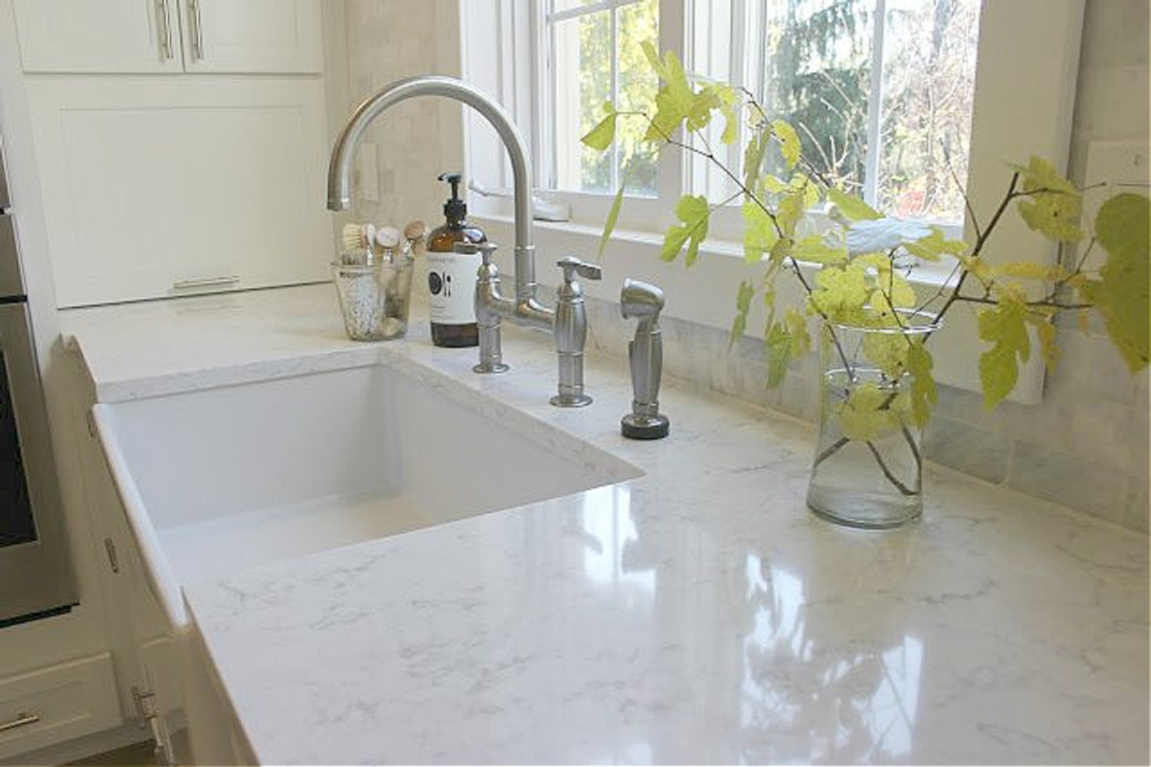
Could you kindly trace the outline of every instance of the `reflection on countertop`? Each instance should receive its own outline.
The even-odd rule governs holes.
[[[435,349],[416,329],[405,343],[357,345],[343,339],[332,287],[327,285],[230,297],[234,305],[217,310],[132,305],[72,314],[68,319],[101,398],[121,399],[327,370],[374,360],[422,365],[607,450],[646,472],[637,480],[256,569],[185,589],[188,603],[253,753],[264,763],[937,762],[1148,763],[1148,539],[1035,499],[929,466],[924,520],[906,529],[876,534],[834,527],[806,512],[803,501],[812,437],[808,425],[669,380],[660,401],[673,420],[672,436],[654,444],[620,438],[619,417],[630,409],[631,388],[623,359],[589,358],[586,380],[596,404],[580,412],[549,407],[556,362],[546,337],[510,328],[504,340],[508,375],[472,376],[473,351]]]

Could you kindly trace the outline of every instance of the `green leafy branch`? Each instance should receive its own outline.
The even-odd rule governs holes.
[[[985,406],[996,407],[1016,385],[1019,364],[1029,361],[1033,331],[1047,365],[1057,364],[1056,317],[1061,312],[1096,312],[1131,371],[1147,368],[1149,324],[1148,275],[1151,205],[1146,196],[1125,192],[1112,196],[1099,208],[1089,239],[1079,227],[1083,193],[1044,159],[1032,156],[1026,165],[1013,166],[1008,187],[985,225],[978,220],[971,199],[963,198],[976,241],[948,240],[941,227],[887,217],[845,189],[828,183],[804,157],[798,133],[786,121],[771,118],[749,91],[714,82],[690,80],[674,53],[659,54],[646,43],[643,52],[662,83],[649,111],[619,111],[607,103],[604,117],[582,140],[602,152],[611,146],[619,119],[646,119],[644,139],[660,149],[673,147],[703,158],[727,177],[738,190],[726,200],[711,204],[704,196],[683,195],[674,208],[676,222],[666,230],[660,257],[673,262],[684,252],[688,268],[696,262],[714,212],[742,198],[744,260],[764,267],[760,278],[739,283],[730,340],[744,336],[755,296],[760,294],[768,313],[763,335],[768,363],[767,385],[779,386],[792,362],[811,352],[807,318],[822,319],[824,340],[831,345],[854,387],[835,405],[844,436],[825,458],[851,440],[865,442],[889,480],[894,480],[872,440],[895,428],[903,432],[918,465],[919,455],[907,425],[925,425],[937,398],[932,358],[925,345],[934,333],[877,333],[863,344],[864,363],[880,372],[880,397],[861,382],[841,342],[839,326],[905,332],[908,322],[937,324],[960,302],[977,310],[979,338],[987,345],[978,360]],[[1005,217],[1012,208],[1029,229],[1061,244],[1088,243],[1072,268],[1023,261],[995,263],[984,255]],[[921,301],[908,277],[907,257],[927,261],[954,260],[947,283]],[[737,141],[741,119],[747,128],[740,176],[712,151],[706,132],[715,119],[724,120],[720,141],[729,145]],[[804,294],[804,313],[793,308],[776,312],[776,279],[783,272],[794,274]],[[611,207],[600,244],[601,254],[616,225],[624,198],[622,184]],[[1104,265],[1096,271],[1087,270],[1088,256],[1097,246],[1107,253]],[[834,227],[816,227],[811,212],[825,209]],[[812,281],[804,274],[801,262],[818,266]]]

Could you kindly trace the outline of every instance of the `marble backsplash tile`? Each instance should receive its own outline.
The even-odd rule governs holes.
[[[987,412],[979,394],[941,385],[939,404],[923,438],[926,459],[995,484],[1004,485],[1146,533],[1149,527],[1148,488],[1149,440],[1148,375],[1131,376],[1106,338],[1065,328],[1061,340],[1066,350],[1058,368],[1049,375],[1043,404],[1034,407],[1007,403]],[[793,364],[785,383],[773,391],[766,388],[766,362],[762,342],[749,336],[730,346],[726,331],[673,318],[662,318],[665,374],[815,423],[818,415],[817,361],[813,355]],[[623,319],[616,303],[588,298],[589,347],[625,360],[634,324]]]

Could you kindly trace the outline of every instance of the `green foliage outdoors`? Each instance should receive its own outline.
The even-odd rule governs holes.
[[[609,14],[615,13],[618,29],[617,40],[656,42],[658,38],[658,0],[641,0],[635,4],[563,22],[578,25],[580,102],[584,104],[598,105],[610,99],[613,56]],[[628,190],[649,193],[654,190],[656,181],[656,148],[644,138],[646,126],[636,121],[622,123],[616,132],[613,120],[612,132],[604,142],[605,128],[584,143],[594,151],[584,150],[580,157],[580,188],[586,190],[610,190],[612,186],[612,163],[617,162]],[[612,108],[623,110],[640,110],[655,97],[658,87],[657,73],[650,67],[640,45],[619,45],[615,52],[617,64],[617,96]],[[581,132],[592,131],[597,119],[594,109],[584,108],[581,115]]]
[[[1132,372],[1148,367],[1151,203],[1144,194],[1122,193],[1106,199],[1094,221],[1080,222],[1083,193],[1044,159],[1032,156],[1025,165],[1005,167],[1005,191],[989,221],[974,221],[974,242],[948,240],[940,226],[884,216],[856,197],[850,180],[830,180],[812,165],[808,145],[789,122],[773,117],[751,96],[721,83],[693,81],[671,51],[660,57],[650,45],[644,45],[645,58],[662,83],[653,100],[639,109],[608,106],[601,121],[589,129],[584,143],[603,151],[627,124],[640,123],[645,141],[660,149],[675,147],[701,156],[725,171],[737,186],[743,214],[745,259],[763,267],[760,278],[739,284],[731,338],[743,336],[756,295],[768,306],[768,318],[763,332],[769,365],[769,386],[782,382],[790,362],[810,352],[806,318],[822,318],[830,343],[838,346],[835,325],[905,331],[910,317],[932,315],[942,321],[958,303],[975,308],[984,349],[978,364],[985,404],[995,408],[1016,385],[1019,364],[1031,358],[1033,333],[1044,361],[1053,366],[1059,357],[1055,319],[1061,312],[1098,313],[1109,336]],[[926,424],[937,395],[928,343],[932,333],[906,334],[894,331],[864,344],[863,355],[892,385],[888,390],[871,383],[856,385],[837,407],[841,429],[846,439],[869,440],[886,430]],[[1037,235],[1062,243],[1081,243],[1083,256],[1070,267],[987,260],[1002,220],[1015,214]],[[684,254],[688,267],[697,259],[711,216],[722,204],[686,194],[675,207],[676,222],[666,233],[660,257],[670,261]],[[906,277],[908,256],[955,263],[949,288],[920,296]],[[704,141],[690,144],[683,136],[702,136],[713,121],[723,126],[723,143],[734,143],[739,123],[745,127],[744,176],[734,174]],[[803,312],[775,307],[776,281],[784,272],[798,280],[806,296]],[[827,208],[836,227],[817,232],[808,214]],[[1107,257],[1099,270],[1086,268],[1087,254],[1099,247]],[[609,239],[623,198],[618,195],[601,241]],[[800,260],[821,265],[812,282],[798,268]]]

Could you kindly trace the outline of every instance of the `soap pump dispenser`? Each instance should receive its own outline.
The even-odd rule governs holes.
[[[466,219],[467,206],[459,196],[461,173],[443,173],[438,178],[451,186],[451,196],[444,205],[445,223],[427,236],[426,259],[428,271],[427,280],[430,296],[431,337],[434,345],[446,347],[473,347],[478,345],[478,331],[473,302],[480,257],[474,248],[456,249],[457,242],[476,245],[487,241],[483,230],[469,224]]]

